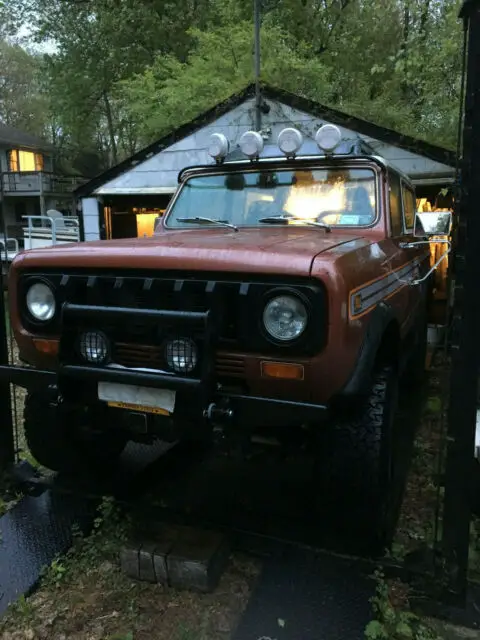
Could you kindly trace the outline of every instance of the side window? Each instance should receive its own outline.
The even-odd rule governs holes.
[[[404,215],[405,229],[407,232],[412,230],[414,226],[415,215],[416,207],[416,200],[413,191],[404,185],[402,185],[403,200],[404,210]]]
[[[392,234],[394,237],[402,235],[403,228],[402,219],[402,206],[401,189],[399,176],[391,172],[389,174],[389,193],[390,215]]]

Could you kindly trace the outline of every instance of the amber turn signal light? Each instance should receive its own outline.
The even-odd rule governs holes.
[[[33,338],[33,343],[36,349],[40,352],[48,355],[57,356],[59,349],[59,340],[37,339]]]
[[[293,363],[271,362],[263,361],[261,364],[261,369],[262,377],[267,377],[271,378],[295,380],[304,380],[304,369],[303,365]]]

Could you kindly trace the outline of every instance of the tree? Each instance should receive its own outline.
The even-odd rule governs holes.
[[[18,45],[11,44],[4,40],[0,40],[0,121],[6,124],[40,136],[46,135],[47,114],[48,110],[47,101],[41,90],[41,61],[35,56],[31,55]]]

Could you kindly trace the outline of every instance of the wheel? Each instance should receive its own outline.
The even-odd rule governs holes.
[[[54,471],[72,473],[70,472],[93,471],[108,468],[116,464],[129,439],[127,434],[113,430],[105,431],[92,431],[81,428],[85,425],[90,427],[88,413],[82,414],[77,410],[61,410],[56,404],[52,405],[40,393],[28,393],[25,401],[24,418],[25,440],[32,455],[39,464]]]
[[[363,532],[372,543],[384,547],[390,544],[394,526],[395,507],[394,502],[394,464],[395,458],[394,417],[398,401],[398,376],[395,366],[381,366],[374,373],[369,394],[362,402],[352,417],[341,419],[327,430],[326,441],[321,457],[321,469],[322,487],[330,502],[343,510],[357,533]]]

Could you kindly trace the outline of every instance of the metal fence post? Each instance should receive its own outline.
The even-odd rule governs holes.
[[[10,466],[14,463],[15,453],[10,385],[8,381],[0,380],[0,473],[4,472]],[[3,261],[7,259],[3,254],[0,259],[0,365],[9,365],[9,355],[7,325],[6,312],[4,279],[3,274]],[[6,241],[6,234],[4,221],[3,202],[3,191],[0,187],[0,216],[1,226],[5,233],[5,243]]]
[[[452,330],[452,353],[449,408],[442,537],[442,580],[446,596],[453,596],[462,602],[466,598],[471,514],[470,498],[472,490],[478,378],[480,357],[479,339],[480,313],[479,293],[480,273],[480,213],[477,206],[480,201],[480,82],[480,0],[466,0],[461,14],[467,30],[467,56],[461,170],[460,198],[456,211],[458,217],[455,267],[455,291]]]

